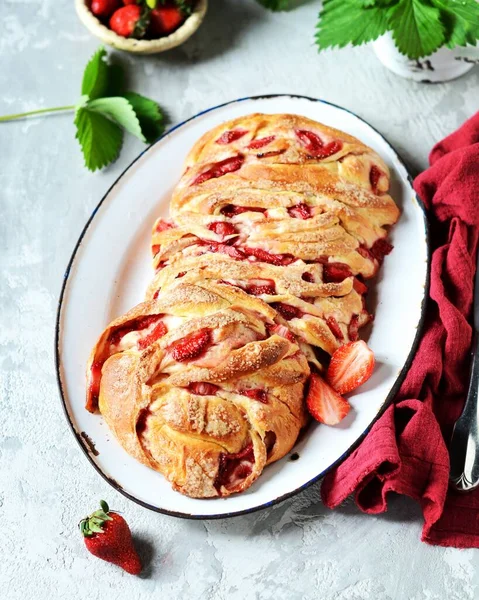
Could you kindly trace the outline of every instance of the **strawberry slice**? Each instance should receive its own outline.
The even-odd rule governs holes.
[[[341,347],[333,354],[327,373],[327,380],[336,391],[341,394],[349,393],[367,381],[371,376],[374,368],[375,362],[374,354],[364,341],[360,340],[346,344]]]
[[[157,220],[155,227],[155,231],[158,232],[162,232],[169,229],[175,228],[175,226],[171,223],[164,220],[160,218],[160,219]]]
[[[333,334],[337,339],[342,340],[344,339],[344,336],[340,327],[336,319],[332,316],[331,316],[327,318],[326,319],[326,323]]]
[[[223,145],[227,145],[239,139],[244,136],[248,132],[245,130],[230,130],[225,132],[216,140],[216,144]]]
[[[109,343],[113,345],[117,345],[125,335],[133,331],[139,331],[145,329],[149,327],[160,319],[163,315],[148,315],[133,320],[126,324],[119,327],[110,333],[108,340]]]
[[[356,292],[361,295],[365,295],[368,291],[368,287],[360,280],[356,277],[355,276],[353,283],[353,287]]]
[[[211,343],[211,333],[209,329],[203,329],[199,331],[194,332],[172,343],[169,348],[172,356],[177,362],[182,362],[196,358],[203,354],[204,352]]]
[[[271,335],[275,334],[288,340],[293,343],[297,343],[296,339],[293,333],[285,326],[280,324],[276,324],[271,326],[267,326],[268,333]]]
[[[213,178],[217,178],[236,171],[240,169],[244,161],[244,157],[241,155],[231,157],[227,158],[214,164],[207,170],[197,176],[194,180],[191,185],[198,185]]]
[[[341,283],[343,280],[353,275],[350,269],[346,264],[340,263],[328,263],[323,265],[323,281],[326,283]]]
[[[153,245],[152,245],[151,249],[153,257],[155,257],[159,252],[161,248],[161,245],[157,244]]]
[[[351,407],[347,400],[339,394],[323,379],[318,375],[313,373],[310,378],[309,388],[306,400],[307,407],[310,414],[318,421],[327,425],[337,425],[349,412]]]
[[[305,147],[311,158],[323,159],[333,155],[342,149],[342,143],[339,141],[333,141],[327,144],[325,144],[317,134],[307,130],[297,130],[296,134],[298,138]]]
[[[205,382],[193,382],[188,386],[188,390],[194,394],[203,396],[208,395],[216,395],[217,391],[218,391],[219,387],[213,384]]]
[[[221,253],[226,254],[232,258],[239,260],[244,260],[246,257],[244,253],[236,247],[228,245],[228,244],[211,241],[212,242],[205,242],[202,244],[207,246],[209,251],[215,253]]]
[[[303,203],[297,205],[288,209],[288,212],[291,217],[305,220],[312,217],[311,212],[309,206]]]
[[[313,274],[306,272],[307,273],[303,273],[302,278],[305,281],[311,283],[315,283]]]
[[[299,318],[304,314],[299,308],[280,302],[270,303],[270,306],[279,312],[286,320],[290,320],[294,318]]]
[[[243,250],[247,255],[256,257],[259,261],[268,263],[273,264],[279,266],[284,266],[289,264],[294,261],[294,257],[286,254],[280,254],[278,255],[272,254],[267,251],[260,248],[253,248],[245,247]]]
[[[374,243],[369,252],[380,262],[384,259],[384,256],[388,255],[393,250],[393,246],[384,238],[380,238]]]
[[[248,144],[248,148],[253,149],[258,149],[263,147],[271,143],[275,138],[275,136],[269,136],[267,137],[261,138],[251,141],[249,145]]]
[[[266,279],[264,280],[257,279],[254,284],[249,284],[246,288],[247,293],[252,295],[257,296],[264,294],[273,295],[275,294],[275,285],[274,281]]]
[[[144,349],[165,335],[168,331],[166,326],[161,320],[154,328],[150,333],[143,338],[139,340],[138,344],[138,348],[142,350]]]
[[[223,237],[230,235],[237,233],[234,225],[230,223],[219,221],[208,224],[208,229]]]
[[[359,315],[354,314],[351,318],[351,320],[348,326],[348,336],[350,340],[351,341],[355,341],[358,339],[359,323]]]
[[[265,213],[266,209],[262,208],[250,207],[246,207],[236,206],[232,204],[228,204],[221,209],[221,214],[230,218],[236,215],[241,214],[245,212],[256,212]]]
[[[377,167],[373,165],[370,170],[369,178],[371,187],[373,192],[377,194],[377,185],[381,176],[383,175],[382,171]]]
[[[239,393],[242,395],[244,395],[250,398],[258,401],[264,404],[268,403],[267,395],[266,391],[258,388],[256,389],[250,389],[244,390]]]

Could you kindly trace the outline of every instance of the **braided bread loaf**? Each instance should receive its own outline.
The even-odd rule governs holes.
[[[194,497],[224,496],[247,489],[260,474],[265,465],[289,453],[306,421],[304,389],[311,368],[321,371],[324,360],[343,344],[358,337],[358,329],[371,319],[365,307],[366,279],[372,277],[391,247],[386,240],[387,228],[397,220],[399,212],[388,192],[389,170],[376,153],[351,136],[299,116],[255,114],[226,123],[205,134],[190,151],[183,176],[173,194],[170,221],[158,219],[153,229],[152,246],[155,273],[144,302],[107,326],[93,350],[88,367],[87,410],[99,410],[125,449],[137,459],[164,474],[176,490]]]

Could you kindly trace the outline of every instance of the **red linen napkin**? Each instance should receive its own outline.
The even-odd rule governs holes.
[[[421,503],[425,522],[421,538],[428,543],[456,547],[479,547],[479,490],[463,495],[448,490],[449,462],[447,447],[454,422],[461,413],[468,385],[473,289],[479,233],[479,111],[457,131],[435,146],[430,155],[430,168],[416,178],[413,186],[427,207],[432,255],[430,293],[424,330],[415,358],[394,402],[374,425],[362,444],[334,471],[326,476],[321,491],[323,501],[330,508],[336,507],[352,493],[359,508],[368,513],[378,513],[387,510],[387,492],[406,494]]]

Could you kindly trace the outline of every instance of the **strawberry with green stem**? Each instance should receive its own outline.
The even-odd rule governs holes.
[[[101,499],[100,504],[101,508],[79,522],[79,527],[86,547],[91,554],[101,559],[119,566],[129,573],[137,576],[142,570],[141,561],[134,546],[130,529],[123,517],[117,513],[110,510],[107,503]]]

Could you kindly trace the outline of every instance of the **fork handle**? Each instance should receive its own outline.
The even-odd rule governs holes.
[[[473,341],[471,350],[472,358],[469,387],[463,412],[455,424],[452,435],[449,448],[450,458],[450,485],[458,491],[463,492],[468,492],[479,486],[479,417],[478,413],[479,379],[479,349],[478,332],[474,331]]]

